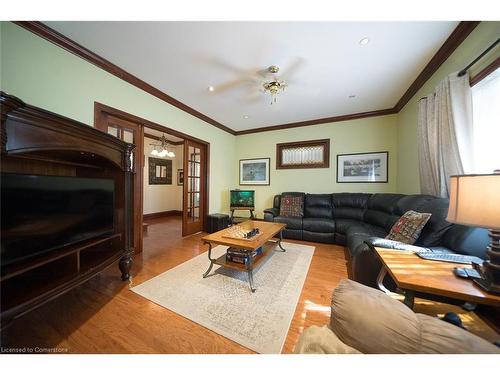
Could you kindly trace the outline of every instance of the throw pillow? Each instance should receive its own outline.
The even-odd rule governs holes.
[[[303,196],[291,196],[287,195],[281,197],[280,206],[280,216],[287,217],[301,217],[303,214]]]
[[[421,213],[411,210],[406,212],[403,216],[401,216],[391,229],[390,233],[386,237],[386,239],[402,242],[408,244],[413,244],[418,238],[422,230],[427,222],[430,218],[432,214],[428,213]]]

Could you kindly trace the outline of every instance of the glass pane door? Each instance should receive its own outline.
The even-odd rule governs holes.
[[[205,146],[192,141],[186,141],[185,148],[184,168],[185,172],[184,198],[183,231],[184,235],[195,233],[202,230],[203,218],[203,205],[204,183],[205,176],[201,172],[205,170],[204,149]]]

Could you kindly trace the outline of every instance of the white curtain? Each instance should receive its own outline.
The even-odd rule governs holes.
[[[458,78],[457,73],[453,73],[440,82],[433,93],[419,101],[418,122],[420,184],[422,193],[443,197],[449,197],[449,175],[472,173],[473,167],[472,99],[468,74]]]

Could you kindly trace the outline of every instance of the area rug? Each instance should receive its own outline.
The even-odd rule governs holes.
[[[281,353],[301,292],[314,251],[315,247],[282,242],[286,252],[275,252],[254,271],[254,285],[257,289],[255,293],[251,293],[246,273],[213,266],[211,276],[204,279],[201,275],[207,270],[209,263],[206,252],[133,288],[132,291],[211,330],[259,353]],[[217,257],[225,253],[227,246],[217,246],[212,251],[212,256]]]

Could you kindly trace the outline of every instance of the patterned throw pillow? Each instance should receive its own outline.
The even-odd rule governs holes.
[[[287,217],[299,217],[303,216],[303,196],[294,196],[286,195],[281,197],[280,206],[280,216]]]
[[[401,216],[391,229],[390,233],[386,237],[386,239],[402,242],[408,244],[413,244],[418,238],[423,228],[427,222],[430,218],[432,214],[428,213],[421,213],[411,210],[406,212],[403,216]]]

